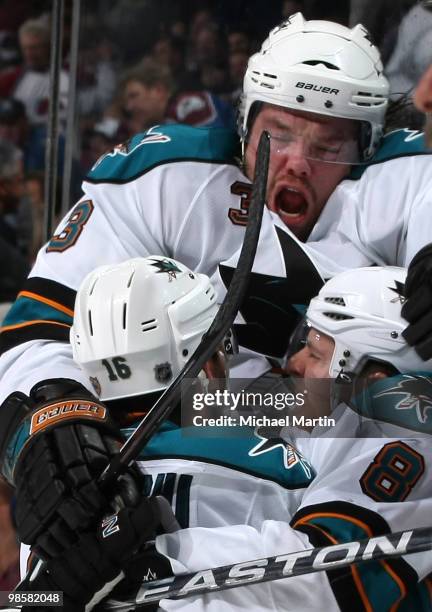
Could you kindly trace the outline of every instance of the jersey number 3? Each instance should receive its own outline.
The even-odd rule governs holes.
[[[366,495],[378,502],[401,502],[407,497],[423,473],[425,468],[423,456],[406,444],[400,441],[396,441],[384,445],[360,479],[361,488]]]
[[[58,234],[53,236],[47,246],[46,252],[63,252],[74,245],[77,241],[85,225],[89,219],[95,207],[90,199],[77,204],[73,210],[64,229]]]

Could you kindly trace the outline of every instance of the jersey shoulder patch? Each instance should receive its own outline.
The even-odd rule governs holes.
[[[349,177],[353,180],[359,179],[363,173],[369,166],[385,162],[393,159],[415,155],[423,155],[432,154],[431,150],[427,148],[424,138],[424,133],[416,130],[406,129],[398,129],[385,135],[381,143],[370,162],[364,165],[354,166]]]
[[[118,145],[112,150],[101,157],[95,164],[86,178],[87,182],[96,183],[104,182],[120,184],[130,182],[154,168],[160,165],[174,162],[189,161],[236,164],[236,157],[239,153],[239,141],[235,131],[223,128],[199,128],[186,125],[173,124],[167,125],[154,126],[145,132],[137,134],[124,143]]]

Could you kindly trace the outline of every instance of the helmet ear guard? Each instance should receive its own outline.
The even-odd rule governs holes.
[[[250,58],[244,79],[243,94],[240,100],[238,118],[238,130],[243,143],[247,137],[256,114],[249,120],[255,102],[267,103],[295,110],[354,120],[368,124],[369,130],[360,133],[360,162],[366,161],[373,155],[382,135],[385,116],[388,101],[389,85],[383,74],[383,68],[378,50],[370,41],[368,31],[360,24],[351,29],[336,23],[325,21],[306,21],[301,13],[297,13],[272,30],[259,51]]]

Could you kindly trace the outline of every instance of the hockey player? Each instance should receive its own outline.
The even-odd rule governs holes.
[[[206,276],[193,273],[181,263],[165,257],[135,258],[114,266],[103,266],[90,273],[78,291],[71,337],[74,357],[110,412],[126,422],[149,409],[186,362],[216,313],[215,292]],[[262,441],[247,427],[240,437],[230,435],[230,427],[217,427],[217,435],[200,437],[200,427],[180,428],[180,415],[174,412],[169,420],[142,451],[140,466],[153,477],[147,478],[148,491],[164,491],[171,502],[181,526],[216,526],[246,522],[258,527],[264,516],[284,518],[292,500],[291,491],[308,485],[313,475],[309,465],[293,449],[287,466],[278,454],[268,457],[257,453],[254,460],[249,459]],[[232,339],[230,334],[221,348],[225,354],[216,356],[203,368],[206,378],[220,383],[226,377],[230,359]],[[182,423],[188,423],[194,409],[187,396],[182,398]],[[236,490],[236,498],[227,506],[224,497],[229,490]],[[149,296],[143,304],[142,295]]]
[[[146,412],[177,375],[210,325],[217,311],[215,292],[206,275],[196,274],[179,262],[166,257],[133,258],[117,265],[99,267],[88,275],[78,291],[71,337],[74,357],[114,420],[127,424]],[[313,470],[294,447],[287,446],[288,461],[285,454],[268,456],[259,452],[264,437],[254,435],[253,429],[245,428],[241,437],[230,435],[229,428],[220,428],[210,436],[200,436],[200,430],[180,429],[178,409],[153,437],[141,453],[139,466],[144,474],[144,495],[164,495],[171,504],[180,527],[214,527],[243,523],[259,528],[264,517],[285,521],[295,498],[313,479]],[[77,573],[75,559],[84,556],[85,537],[81,533],[72,555],[69,550],[59,554],[46,569],[54,574],[51,580],[46,572],[31,587],[65,591],[69,605],[82,606],[91,586],[98,589],[106,567],[95,578],[96,570],[82,576]],[[221,382],[228,376],[229,357],[233,351],[233,337],[229,331],[219,351],[204,365],[202,374],[207,380]],[[153,577],[160,577],[161,565],[158,557],[146,558]],[[189,418],[187,399],[182,399],[182,417]],[[96,549],[94,533],[87,529],[87,538],[93,538],[92,555]],[[134,553],[130,552],[126,566],[130,573]],[[226,504],[228,491],[235,491],[235,498]],[[63,568],[64,578],[53,568],[56,564]],[[137,565],[145,574],[142,555]],[[145,512],[141,510],[140,518],[145,522]],[[28,551],[23,550],[22,561],[26,559]],[[132,425],[122,433],[134,431]],[[111,557],[118,546],[112,546]]]
[[[328,282],[309,306],[307,317],[310,328],[306,347],[292,357],[287,371],[305,379],[335,379],[334,391],[348,376],[359,385],[371,385],[375,414],[383,401],[388,400],[384,421],[358,415],[358,405],[348,408],[333,395],[332,407],[337,424],[326,431],[314,430],[309,438],[292,426],[272,437],[257,433],[249,438],[232,438],[227,430],[220,430],[217,438],[184,437],[174,423],[166,423],[146,446],[139,463],[147,478],[146,493],[163,493],[172,504],[183,529],[156,539],[158,554],[151,559],[152,572],[190,571],[349,541],[428,525],[432,502],[430,496],[430,460],[432,456],[429,437],[414,435],[410,429],[413,420],[422,425],[423,413],[415,414],[415,394],[411,395],[413,416],[398,410],[397,400],[407,400],[413,389],[380,384],[395,373],[411,374],[432,367],[432,361],[424,363],[399,335],[406,325],[400,316],[401,292],[406,273],[404,269],[371,267],[341,274]],[[142,409],[165,384],[158,379],[159,361],[175,375],[180,366],[186,339],[200,327],[197,303],[212,311],[207,283],[188,281],[188,269],[173,260],[153,257],[102,268],[89,275],[79,291],[71,337],[75,355],[86,374],[98,388],[108,407]],[[161,609],[212,610],[348,610],[355,609],[379,612],[397,607],[402,610],[430,610],[431,602],[426,576],[432,569],[430,555],[425,554],[395,559],[257,585],[178,602],[161,601]],[[51,588],[74,592],[75,572],[68,571],[49,582]],[[72,564],[68,550],[55,560],[67,569]],[[151,284],[150,299],[144,305],[140,297]],[[164,264],[166,273],[159,276],[153,263]],[[169,282],[168,269],[176,272],[176,281]],[[171,564],[160,565],[167,555]],[[39,579],[46,588],[46,575]]]
[[[265,127],[273,136],[268,188],[268,207],[265,211],[259,247],[239,330],[241,345],[249,349],[246,375],[252,378],[268,370],[270,364],[262,355],[283,357],[297,312],[290,304],[306,304],[325,278],[343,269],[371,263],[408,263],[418,248],[430,240],[429,188],[432,170],[427,154],[414,155],[422,138],[408,133],[390,135],[362,178],[342,181],[352,164],[367,161],[376,151],[384,120],[388,91],[377,52],[361,25],[351,30],[329,22],[306,22],[299,13],[272,31],[259,53],[252,56],[245,79],[240,125],[245,152],[246,176],[236,164],[237,140],[225,131],[198,130],[183,126],[156,126],[101,158],[84,183],[84,197],[61,223],[49,243],[41,249],[32,272],[5,321],[2,331],[1,401],[17,389],[27,395],[34,386],[43,387],[42,381],[73,380],[68,389],[51,381],[47,395],[35,396],[34,413],[44,405],[83,396],[89,383],[73,362],[68,340],[76,289],[86,274],[99,265],[116,263],[132,257],[156,253],[174,256],[196,271],[207,273],[215,280],[220,298],[236,264],[244,233],[256,141]],[[27,490],[47,468],[43,454],[39,463],[31,463],[17,495],[17,508],[22,517],[20,537],[32,545],[58,520],[57,504],[25,519],[29,498],[37,508],[37,492]],[[87,517],[102,510],[102,503],[91,509],[83,499],[72,477],[67,471],[60,477],[65,487],[61,495],[75,499],[67,519],[73,527],[80,519],[81,504]],[[0,406],[0,448],[8,449],[22,418],[19,405],[13,411],[7,404]],[[76,449],[94,484],[101,464],[84,452],[78,439]],[[10,456],[9,481],[20,471],[19,451]],[[102,429],[100,419],[89,417],[87,423],[99,436]],[[59,498],[48,482],[44,498]],[[306,245],[294,238],[286,223],[304,240],[311,231]],[[385,160],[395,155],[394,146],[402,146],[397,155],[411,154],[407,157]]]
[[[405,280],[406,271],[396,267],[383,268],[375,267],[346,272],[331,279],[312,301],[307,312],[310,329],[307,346],[293,357],[288,367],[289,373],[306,378],[331,378],[336,380],[345,371],[371,385],[374,402],[390,401],[392,412],[384,411],[385,421],[363,417],[346,405],[339,404],[332,414],[336,419],[336,425],[324,431],[312,431],[310,438],[299,437],[294,428],[288,428],[281,433],[287,444],[294,442],[316,471],[316,477],[306,489],[292,518],[285,521],[265,520],[259,529],[241,525],[212,529],[187,529],[157,538],[157,549],[169,556],[177,572],[191,571],[365,538],[394,531],[429,526],[432,508],[431,489],[431,453],[430,435],[411,432],[411,423],[417,420],[417,429],[425,423],[423,411],[416,416],[415,410],[419,403],[413,388],[390,388],[389,384],[382,386],[387,376],[403,372],[431,371],[432,361],[423,362],[400,336],[405,324],[400,314],[401,302],[400,289]],[[432,562],[429,552],[416,555],[353,566],[348,569],[332,569],[323,573],[252,585],[181,601],[161,601],[161,609],[212,612],[237,609],[286,611],[351,610],[430,610],[432,603],[430,594]],[[413,418],[399,416],[401,401],[409,399]],[[399,425],[391,424],[393,416]]]

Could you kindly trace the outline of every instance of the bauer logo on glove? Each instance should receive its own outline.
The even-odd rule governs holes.
[[[100,404],[89,401],[82,400],[78,401],[70,400],[72,401],[62,401],[42,408],[32,415],[30,429],[30,435],[35,433],[64,419],[71,418],[87,418],[104,420],[106,416],[106,409]]]

